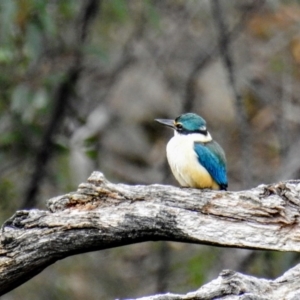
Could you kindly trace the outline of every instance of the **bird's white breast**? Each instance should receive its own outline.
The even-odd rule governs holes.
[[[176,131],[174,137],[168,142],[166,152],[167,150],[167,158],[172,171],[175,177],[181,186],[187,187],[204,188],[213,188],[217,190],[218,186],[212,178],[206,169],[199,163],[196,152],[194,150],[194,141],[202,142],[206,142],[211,141],[211,137],[209,133],[205,136],[201,134],[197,134],[179,135]]]

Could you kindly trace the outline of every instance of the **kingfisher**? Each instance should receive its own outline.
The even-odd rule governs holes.
[[[174,136],[171,138],[166,147],[167,159],[173,174],[176,179],[182,187],[188,187],[202,189],[227,190],[228,183],[227,179],[226,162],[225,153],[219,144],[213,140],[207,129],[206,122],[202,117],[194,113],[185,113],[174,119],[156,119],[154,120],[174,130]]]

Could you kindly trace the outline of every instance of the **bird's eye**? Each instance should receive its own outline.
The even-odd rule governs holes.
[[[177,123],[176,126],[177,129],[181,130],[183,127],[181,123]]]

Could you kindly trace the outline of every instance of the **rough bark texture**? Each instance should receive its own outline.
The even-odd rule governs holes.
[[[2,226],[0,253],[0,294],[7,292],[29,279],[57,260],[74,254],[126,245],[143,241],[165,240],[248,248],[267,249],[285,251],[300,251],[299,203],[300,199],[300,181],[289,181],[271,185],[261,185],[251,190],[238,192],[206,191],[158,185],[140,186],[133,186],[109,183],[100,172],[94,172],[86,183],[80,185],[78,191],[48,200],[49,211],[34,210],[19,211]],[[250,279],[265,286],[272,286],[271,282],[241,275],[226,272],[210,285],[215,286],[215,282],[235,286],[237,278],[251,290]],[[176,296],[157,296],[163,299],[194,299]],[[282,289],[292,282],[278,282],[278,286],[282,285]],[[295,277],[299,277],[299,267],[292,271]],[[229,299],[247,299],[245,298],[225,298]]]
[[[245,275],[229,270],[222,271],[218,278],[203,286],[195,292],[191,292],[185,295],[173,294],[170,293],[140,298],[134,300],[209,300],[213,299],[236,300],[300,300],[300,286],[299,282],[300,278],[300,264],[288,271],[282,276],[274,280],[259,279],[254,277]]]

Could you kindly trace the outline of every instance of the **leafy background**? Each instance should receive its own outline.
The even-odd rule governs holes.
[[[230,191],[254,187],[259,184],[299,177],[300,117],[299,88],[300,39],[299,30],[300,10],[299,1],[270,1],[146,0],[77,0],[1,0],[0,5],[0,182],[1,208],[0,217],[2,223],[18,209],[34,207],[45,208],[47,199],[76,189],[79,183],[84,182],[93,170],[101,170],[110,181],[134,184],[164,183],[177,185],[166,164],[165,146],[172,133],[154,122],[154,118],[174,118],[183,112],[192,111],[201,115],[207,120],[210,132],[223,147],[227,155]],[[193,290],[215,277],[222,269],[227,268],[267,278],[274,278],[297,263],[299,258],[295,253],[285,253],[222,248],[174,243],[145,243],[70,257],[51,266],[33,279],[1,298],[8,299],[105,299],[135,297],[167,291],[183,293]]]

